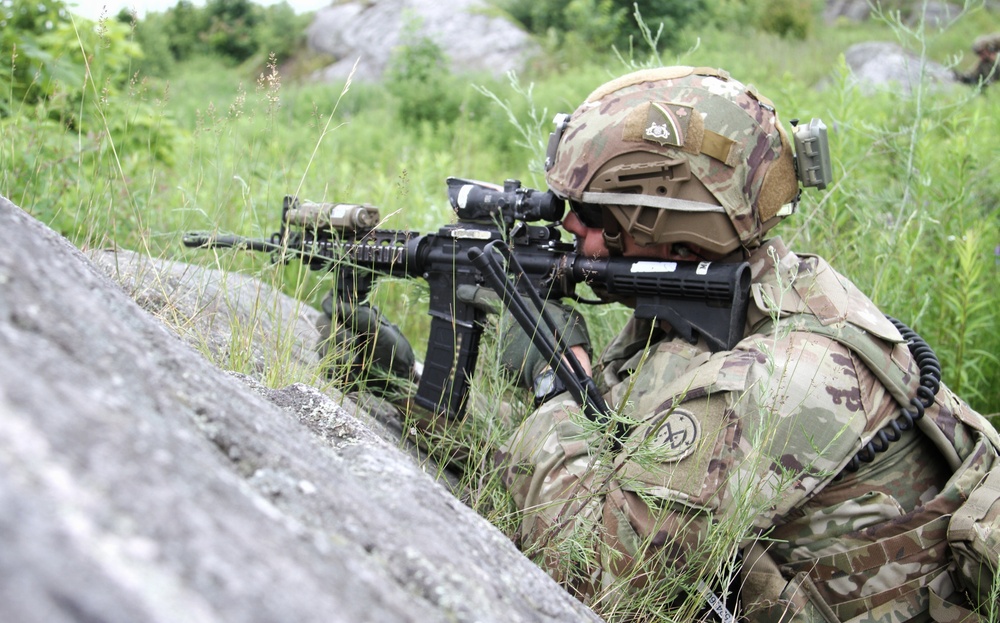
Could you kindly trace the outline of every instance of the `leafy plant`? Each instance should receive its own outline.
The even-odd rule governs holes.
[[[448,59],[440,45],[428,36],[421,34],[421,21],[410,12],[406,18],[398,47],[393,50],[385,75],[387,89],[397,100],[397,118],[401,124],[418,126],[423,122],[448,125],[459,116],[461,101],[455,93],[463,91],[451,77]]]
[[[49,98],[61,83],[69,81],[79,73],[79,65],[47,48],[52,40],[44,38],[69,20],[69,15],[64,3],[60,0],[49,3],[39,3],[26,0],[0,0],[0,48],[4,61],[0,66],[0,87],[4,95],[0,102],[0,116],[10,116]]]
[[[804,39],[810,35],[813,29],[813,23],[817,15],[817,3],[812,0],[763,0],[759,5],[756,23],[763,31],[777,34],[783,37],[789,37]]]
[[[534,2],[530,0],[494,0],[495,4],[523,26],[527,31],[545,39],[548,52],[568,59],[591,58],[606,54],[611,47],[628,48],[633,41],[638,42],[643,38],[642,26],[632,19],[636,11],[641,12],[648,24],[662,28],[663,34],[662,44],[669,48],[678,44],[685,29],[697,22],[700,17],[707,15],[708,5],[704,0],[649,0],[641,2],[630,0],[558,0],[554,2]]]

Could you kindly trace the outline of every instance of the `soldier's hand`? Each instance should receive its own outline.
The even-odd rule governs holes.
[[[456,288],[456,299],[461,302],[471,305],[489,314],[497,314],[502,313],[504,309],[498,296],[490,287],[471,285],[461,285]]]
[[[546,360],[534,345],[531,339],[507,311],[503,307],[498,295],[490,288],[482,286],[463,285],[456,288],[456,297],[459,301],[472,305],[485,312],[500,315],[499,322],[502,348],[501,363],[505,371],[523,388],[534,389],[534,379],[553,363]],[[570,346],[583,366],[589,372],[592,353],[589,335],[584,318],[574,308],[551,301],[546,301],[546,309],[555,322],[568,346]],[[540,327],[544,326],[539,318]]]
[[[501,362],[506,371],[515,379],[518,385],[527,389],[534,389],[534,379],[546,369],[554,367],[555,362],[547,360],[534,345],[531,338],[507,312],[500,321],[502,345]],[[589,335],[584,318],[574,308],[548,300],[546,310],[553,319],[566,345],[570,347],[588,370],[592,353]],[[551,337],[551,332],[544,328],[544,323],[540,323],[538,330]],[[580,358],[580,354],[585,355],[585,360]]]
[[[319,351],[330,377],[342,381],[348,391],[364,390],[390,399],[401,398],[411,394],[416,377],[415,356],[411,345],[398,327],[387,320],[376,307],[365,304],[350,306],[339,300],[335,301],[331,293],[325,298],[322,305],[324,313],[318,324],[321,336]]]

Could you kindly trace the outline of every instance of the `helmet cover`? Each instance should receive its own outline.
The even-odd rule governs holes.
[[[731,222],[735,233],[704,231],[690,242],[704,246],[705,240],[715,237],[717,250],[734,250],[736,246],[756,247],[765,231],[777,222],[781,207],[797,198],[798,188],[791,148],[771,102],[720,70],[679,66],[643,70],[628,74],[599,87],[573,112],[560,138],[546,176],[550,188],[559,196],[574,202],[607,206],[640,206],[683,213],[689,217],[703,213],[706,230],[717,230],[720,212]],[[621,163],[644,170],[672,164],[686,160],[686,169],[714,199],[710,204],[700,197],[693,200],[652,193],[648,184],[614,189],[607,185],[607,168],[622,169]],[[610,209],[623,228],[630,232],[637,218],[626,218],[628,211]],[[668,236],[636,237],[641,245],[677,240],[680,231]]]
[[[972,49],[974,53],[980,54],[987,52],[993,53],[1000,52],[1000,32],[978,36],[973,43]]]

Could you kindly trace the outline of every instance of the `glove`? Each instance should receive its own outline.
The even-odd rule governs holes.
[[[497,314],[504,313],[504,309],[498,296],[491,288],[465,284],[467,285],[459,285],[456,289],[456,299],[461,302],[471,305],[489,314]]]
[[[347,391],[364,390],[388,399],[404,398],[411,394],[416,377],[414,352],[409,342],[396,325],[389,323],[377,308],[366,304],[349,306],[339,299],[335,301],[332,291],[322,301],[323,314],[317,322],[321,340],[317,351],[327,367],[327,376],[343,381]]]
[[[518,385],[529,390],[535,390],[535,380],[544,370],[554,367],[555,362],[546,359],[534,345],[531,338],[520,326],[509,313],[505,312],[501,322],[501,339],[504,346],[501,353],[501,363],[508,373],[512,375]],[[545,308],[554,321],[567,347],[582,346],[590,357],[592,355],[591,343],[585,320],[581,314],[571,307],[551,301],[546,301]],[[543,331],[551,339],[552,334],[540,319],[538,330]]]
[[[532,342],[531,338],[502,306],[498,295],[490,288],[463,284],[456,289],[456,298],[460,301],[474,306],[488,313],[500,314],[501,318],[499,322],[502,348],[501,363],[504,369],[515,381],[519,386],[530,390],[534,389],[534,379],[547,368],[552,367],[552,362],[547,361]],[[553,319],[568,347],[583,346],[587,353],[592,356],[591,342],[584,318],[574,308],[551,301],[546,301],[545,308]],[[545,326],[539,318],[539,331]],[[545,329],[547,335],[551,338],[551,332]]]

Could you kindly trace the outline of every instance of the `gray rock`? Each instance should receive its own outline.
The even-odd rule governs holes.
[[[871,6],[868,0],[827,0],[823,12],[824,21],[830,25],[842,19],[853,22],[859,22],[867,20],[871,14]]]
[[[922,18],[927,26],[934,27],[944,27],[961,13],[962,7],[953,3],[934,1],[927,2],[914,2],[907,6],[900,7],[901,14],[906,24],[913,26],[917,25]],[[872,3],[868,0],[827,0],[823,10],[824,21],[828,24],[834,24],[838,21],[862,22],[872,17]]]
[[[327,384],[317,354],[318,331],[315,324],[321,312],[257,279],[240,273],[206,268],[184,263],[154,258],[121,249],[99,249],[86,252],[87,257],[117,283],[141,307],[162,321],[171,331],[222,369],[241,368],[250,380],[273,386],[297,381],[322,386],[327,396],[385,441],[405,447],[416,458],[426,464],[430,460],[404,433],[404,424],[398,409],[372,395],[352,393],[348,397]],[[458,481],[454,474],[438,469],[454,492],[459,493]]]
[[[945,28],[954,20],[960,16],[963,10],[962,5],[945,2],[939,2],[931,1],[921,5],[919,4],[912,7],[906,21],[910,26],[918,26],[922,19],[925,26],[933,28]]]
[[[942,65],[926,60],[921,65],[921,59],[894,43],[884,42],[866,42],[850,46],[845,53],[845,62],[850,70],[853,83],[864,92],[892,89],[908,93],[923,80],[931,86],[954,84],[955,80],[951,72]]]
[[[277,391],[221,371],[134,302],[68,242],[0,196],[0,224],[9,239],[0,251],[0,524],[0,620],[21,623],[75,621],[297,622],[430,621],[599,621],[520,554],[504,536],[427,476],[409,456],[383,441],[318,390],[298,383]]]
[[[119,284],[133,300],[176,332],[188,343],[224,369],[247,368],[248,374],[259,379],[303,379],[317,374],[318,358],[316,348],[319,335],[315,325],[320,312],[298,300],[286,296],[258,279],[238,273],[206,269],[188,264],[157,259],[125,250],[101,249],[88,252],[87,257]]]
[[[496,15],[484,0],[350,0],[318,11],[307,31],[307,42],[312,49],[332,56],[338,61],[315,74],[318,80],[339,81],[346,79],[357,63],[354,80],[376,81],[381,78],[393,52],[401,43],[401,35],[408,20],[418,20],[420,34],[437,43],[449,59],[454,72],[487,72],[496,76],[523,68],[526,59],[538,49],[526,33],[507,20]]]

